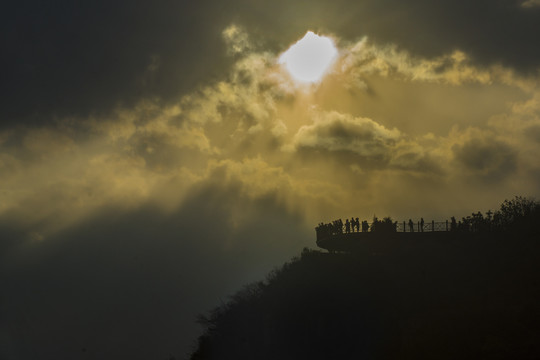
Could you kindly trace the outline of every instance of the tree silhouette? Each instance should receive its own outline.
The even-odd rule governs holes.
[[[501,205],[499,210],[494,213],[493,218],[493,223],[497,230],[519,232],[533,232],[538,233],[537,229],[540,218],[540,203],[532,198],[517,196],[510,200],[505,200]]]

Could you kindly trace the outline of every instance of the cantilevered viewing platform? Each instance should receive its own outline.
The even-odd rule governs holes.
[[[484,233],[489,233],[490,228],[489,223],[485,222],[461,221],[457,222],[454,217],[449,221],[432,221],[426,222],[422,219],[419,221],[393,222],[388,218],[370,223],[364,221],[360,222],[356,219],[346,220],[345,224],[340,220],[327,224],[321,223],[316,228],[316,240],[317,246],[330,252],[351,252],[362,251],[379,252],[394,251],[421,242],[431,243],[457,238],[469,238]]]

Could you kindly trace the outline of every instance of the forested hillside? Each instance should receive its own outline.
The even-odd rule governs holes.
[[[425,242],[412,243],[398,249],[388,248],[382,252],[362,252],[333,254],[305,249],[302,254],[269,275],[266,280],[247,286],[209,314],[200,318],[206,329],[190,359],[485,359],[538,359],[540,355],[540,283],[540,244],[533,226],[525,227],[520,219],[520,226],[528,230],[520,232],[509,231],[472,236],[437,239],[428,247]]]

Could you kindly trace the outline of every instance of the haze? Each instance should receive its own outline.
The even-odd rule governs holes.
[[[420,218],[438,221],[496,208],[505,198],[540,195],[540,93],[538,82],[540,59],[540,7],[538,1],[347,1],[232,1],[224,2],[117,1],[69,2],[7,1],[0,17],[3,37],[0,130],[0,359],[151,359],[181,358],[190,351],[200,331],[195,316],[212,308],[246,282],[262,279],[268,271],[315,243],[315,225],[339,218],[391,216],[397,220]],[[309,31],[332,39],[339,54],[320,80],[302,88],[279,63],[279,56]]]

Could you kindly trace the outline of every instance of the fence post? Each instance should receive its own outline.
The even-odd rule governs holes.
[[[404,220],[403,223],[403,232],[406,232],[406,224]]]
[[[448,220],[446,220],[446,231],[449,231],[448,226]]]
[[[435,223],[433,219],[432,221],[432,232],[436,231],[435,230]]]

